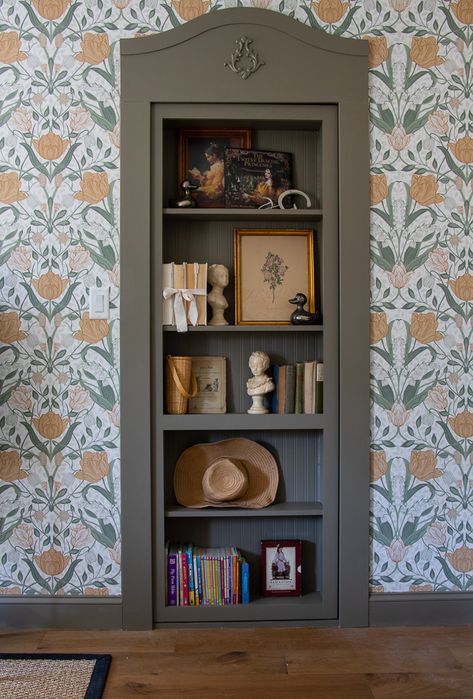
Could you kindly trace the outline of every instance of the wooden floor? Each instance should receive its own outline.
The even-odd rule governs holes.
[[[70,652],[111,653],[113,660],[103,699],[127,699],[131,697],[156,697],[160,699],[290,699],[473,699],[473,627],[449,627],[445,628],[337,629],[230,629],[158,630],[150,632],[82,631],[34,631],[0,632],[0,652]]]

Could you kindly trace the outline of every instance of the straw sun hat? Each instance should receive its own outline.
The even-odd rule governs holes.
[[[212,443],[193,445],[181,454],[176,464],[174,472],[174,490],[177,501],[185,507],[200,508],[209,506],[223,507],[262,508],[274,502],[278,485],[279,475],[276,461],[268,450],[254,441],[243,438],[235,438]]]

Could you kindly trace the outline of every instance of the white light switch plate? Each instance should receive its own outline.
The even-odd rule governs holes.
[[[90,287],[89,306],[89,319],[109,319],[109,294],[110,290],[109,287]]]

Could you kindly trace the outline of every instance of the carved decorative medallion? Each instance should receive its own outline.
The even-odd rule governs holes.
[[[230,61],[224,63],[225,67],[229,67],[234,72],[238,74],[241,78],[245,80],[259,69],[258,68],[265,65],[264,61],[260,61],[258,55],[251,46],[253,40],[243,35],[240,39],[236,40],[237,47],[232,53]]]

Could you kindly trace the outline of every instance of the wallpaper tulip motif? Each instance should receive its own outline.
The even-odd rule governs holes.
[[[243,3],[194,0],[0,0],[0,265],[0,593],[18,595],[120,595],[119,430],[120,425],[118,332],[119,266],[119,38],[167,30],[204,13]],[[473,283],[470,240],[473,148],[469,62],[473,40],[472,1],[356,0],[251,0],[245,4],[289,14],[307,25],[337,35],[369,41],[371,128],[372,382],[372,569],[372,591],[429,591],[466,590],[473,586],[473,398],[468,381],[472,365]],[[88,289],[99,285],[111,286],[111,316],[108,321],[89,319]]]

